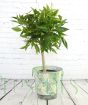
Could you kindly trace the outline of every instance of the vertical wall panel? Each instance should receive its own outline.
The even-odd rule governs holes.
[[[41,65],[41,57],[40,55],[36,55],[34,51],[29,48],[29,50],[25,52],[25,51],[20,49],[20,47],[24,44],[23,40],[19,37],[19,33],[17,33],[13,32],[11,28],[14,26],[15,26],[15,24],[11,22],[12,18],[12,16],[14,16],[20,13],[25,13],[31,10],[31,8],[29,7],[40,8],[46,4],[52,5],[54,8],[58,8],[60,13],[64,17],[68,19],[68,23],[66,26],[70,29],[68,30],[70,31],[66,32],[68,36],[66,38],[68,42],[69,47],[68,50],[62,47],[60,48],[62,49],[58,50],[58,54],[52,54],[54,53],[48,54],[46,54],[46,64],[49,65],[56,65],[62,67],[63,67],[64,73],[64,77],[65,79],[84,78],[88,78],[88,54],[88,13],[87,15],[88,7],[88,1],[86,0],[0,0],[0,75],[4,77],[5,76],[13,77],[14,78],[18,76],[20,78],[32,78],[31,73],[32,75],[32,67],[39,65]]]

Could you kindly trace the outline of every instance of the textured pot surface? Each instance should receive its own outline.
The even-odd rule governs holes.
[[[37,67],[33,68],[33,72],[35,79],[37,93],[40,98],[45,99],[52,99],[56,98],[57,94],[58,83],[60,82],[62,72],[62,68],[54,66],[46,66],[46,70],[48,71],[44,72],[41,70],[43,69],[42,66]]]

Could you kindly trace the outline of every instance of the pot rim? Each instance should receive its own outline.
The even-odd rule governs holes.
[[[51,71],[49,72],[46,71],[45,73],[51,73],[55,73],[63,71],[64,70],[60,67],[56,66],[46,66],[46,70],[47,69]],[[39,73],[43,73],[45,72],[41,72],[42,69],[43,71],[43,67],[41,66],[37,66],[32,69],[33,74],[34,72]]]
[[[48,69],[60,70],[64,70],[60,67],[56,66],[48,66],[50,65],[47,66],[46,64],[45,68]],[[33,69],[37,69],[38,68],[39,69],[40,67],[40,69],[44,67],[42,66],[37,66],[33,67]]]

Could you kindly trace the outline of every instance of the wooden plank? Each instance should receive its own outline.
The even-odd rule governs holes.
[[[75,84],[80,88],[88,95],[88,82],[85,80],[80,80],[82,81],[78,80],[80,81],[74,81]]]
[[[31,83],[29,83],[27,84],[25,81],[27,80],[23,81],[24,82],[23,84],[19,84],[18,86],[16,86],[16,88],[15,88],[15,92],[14,91],[12,91],[0,102],[0,105],[23,105],[24,102],[29,92],[30,93],[30,91],[33,91],[31,90],[32,80]],[[30,84],[30,86],[28,86]],[[30,81],[29,82],[30,82]]]
[[[0,91],[0,100],[1,100],[3,96],[7,93],[13,88],[15,84],[16,84],[20,81],[15,81],[15,83],[14,85],[14,81],[12,80],[10,81],[9,81],[5,84],[1,86],[0,87],[1,88]]]
[[[50,100],[48,102],[49,105],[74,105],[74,104],[67,93],[65,89],[63,87],[63,92],[62,94],[60,89],[58,92],[58,95],[56,99]],[[31,92],[31,94],[29,94],[22,105],[42,105],[40,104],[44,105],[48,105],[46,103],[46,100],[44,100],[37,98],[37,96],[35,92]]]
[[[0,87],[9,82],[11,80],[5,79],[1,79],[0,83]]]
[[[29,80],[29,84],[27,86],[31,87],[29,88],[25,98],[22,102],[22,105],[25,105],[25,103],[27,99],[32,101],[34,98],[34,96],[32,100],[32,97],[27,98],[29,97],[27,96],[32,96],[33,95],[32,92],[33,94],[34,82],[36,81],[32,80]],[[33,103],[33,105],[34,105],[34,104]]]
[[[75,104],[73,105],[87,105],[88,103],[88,95],[75,83],[74,82],[74,81],[69,82],[71,81],[63,81],[63,83],[70,96],[71,96],[73,101]],[[78,90],[77,94],[76,91],[76,90]]]
[[[11,84],[7,85],[6,90],[6,92],[0,97],[0,101],[5,97],[13,90],[16,89],[14,88],[22,82],[20,81],[21,82],[17,81],[16,80],[17,83],[16,84],[12,86]],[[12,84],[12,81],[11,82]]]
[[[45,105],[46,105],[46,100],[39,99],[36,93],[37,92],[31,92],[31,94],[30,92],[22,105],[42,105],[40,104]]]
[[[29,92],[27,96],[22,105],[42,105],[40,104],[45,105],[46,105],[46,101],[44,100],[39,99],[36,93],[35,86],[35,84],[33,84],[33,88],[35,88]]]
[[[62,84],[62,87],[59,88],[58,94],[56,99],[52,100],[51,99],[48,103],[50,104],[48,105],[74,105],[74,104],[70,98],[70,97],[67,92],[63,86]]]
[[[34,93],[31,89],[28,94],[27,95],[27,96],[22,105],[39,105],[37,104],[38,102],[37,97],[35,93],[35,91]]]
[[[38,99],[38,105],[41,105],[42,102],[42,105],[47,105],[46,102],[47,101],[39,98]]]
[[[44,100],[42,100],[38,98],[34,89],[32,91],[32,89],[34,86],[33,82],[34,83],[32,80],[26,83],[27,82],[23,82],[23,84],[21,84],[17,85],[18,82],[16,82],[15,93],[14,90],[13,86],[14,86],[13,80],[12,80],[8,82],[6,86],[7,86],[6,95],[2,100],[1,98],[0,105],[39,105],[43,104],[41,105],[46,105],[46,101]],[[87,83],[88,81],[82,80],[80,81],[72,81],[72,83],[69,81],[64,81],[62,82],[63,86],[63,93],[60,93],[61,89],[58,93],[57,99],[49,100],[48,103],[50,105],[55,105],[53,104],[58,105],[87,105],[88,103],[88,83]],[[0,96],[3,96],[3,90],[0,90]],[[76,88],[78,89],[78,93],[76,95]]]

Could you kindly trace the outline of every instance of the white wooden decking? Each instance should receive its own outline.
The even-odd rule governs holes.
[[[38,98],[35,92],[34,85],[34,80],[15,80],[7,79],[3,79],[1,80],[0,81],[0,105],[46,105],[46,101],[44,100],[38,99]],[[58,96],[57,99],[50,100],[48,101],[48,105],[88,105],[88,80],[77,80],[73,81],[69,80],[71,81],[62,81],[62,87],[64,88],[61,88],[62,90],[58,92]]]

